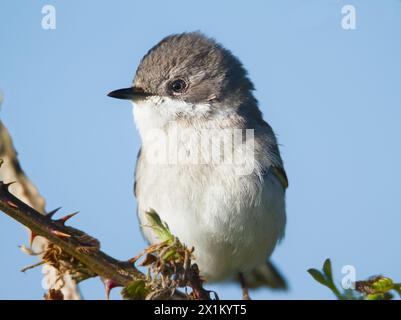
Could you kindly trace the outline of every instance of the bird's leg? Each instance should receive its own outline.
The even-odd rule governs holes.
[[[239,273],[239,279],[241,286],[243,294],[243,300],[251,300],[250,296],[249,295],[249,291],[245,281],[244,277],[242,273]]]

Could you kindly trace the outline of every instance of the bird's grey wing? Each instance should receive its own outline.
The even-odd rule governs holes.
[[[261,143],[264,147],[265,152],[267,152],[271,161],[269,166],[265,167],[261,175],[265,178],[268,173],[272,172],[275,177],[279,180],[284,189],[287,189],[289,184],[287,176],[283,166],[283,164],[280,153],[276,137],[272,129],[269,124],[262,119],[259,119],[255,128],[263,138],[261,139]]]
[[[272,166],[272,173],[277,177],[284,189],[285,190],[288,188],[289,184],[287,176],[285,171],[283,167],[279,166]]]
[[[250,272],[244,274],[244,279],[245,283],[248,288],[257,288],[263,286],[269,287],[273,289],[284,290],[288,289],[286,281],[284,277],[274,265],[271,261],[267,261],[266,263],[259,266],[254,269]],[[272,166],[262,175],[266,176],[269,172],[275,176],[278,180],[282,186],[284,191],[289,187],[288,179],[285,171],[282,166],[276,165],[277,166]]]

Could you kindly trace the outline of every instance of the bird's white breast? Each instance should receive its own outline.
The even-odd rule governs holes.
[[[139,218],[142,225],[147,225],[144,213],[152,207],[168,225],[172,233],[188,246],[195,246],[195,256],[201,272],[209,281],[220,281],[234,277],[240,272],[246,272],[263,263],[271,253],[277,242],[282,236],[285,222],[284,191],[276,177],[269,173],[261,177],[258,167],[261,161],[268,163],[258,147],[252,157],[256,162],[254,171],[247,175],[238,175],[234,165],[162,163],[155,163],[154,159],[146,156],[147,151],[165,148],[165,141],[149,134],[151,128],[159,129],[168,136],[172,134],[172,126],[168,124],[166,118],[147,105],[135,105],[134,110],[134,117],[143,140],[142,153],[138,163],[136,175],[136,190]],[[196,150],[195,142],[200,131],[193,127],[193,133],[183,139],[178,138],[178,144],[189,150]],[[146,238],[152,243],[159,241],[149,227],[142,230]]]

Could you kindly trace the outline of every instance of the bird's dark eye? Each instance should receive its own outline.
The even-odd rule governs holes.
[[[181,93],[185,91],[187,87],[187,85],[185,81],[181,79],[177,79],[177,80],[172,81],[170,85],[171,90],[175,93]]]

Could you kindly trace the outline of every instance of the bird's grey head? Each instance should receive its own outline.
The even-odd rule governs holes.
[[[253,85],[239,60],[229,51],[213,40],[198,32],[169,35],[151,49],[142,59],[136,72],[132,87],[111,92],[109,96],[122,99],[128,99],[138,103],[150,99],[164,108],[168,108],[172,103],[185,105],[193,111],[200,105],[209,113],[213,113],[215,109],[227,107],[235,108],[248,99],[253,99],[252,93]],[[204,108],[205,104],[209,108]]]

